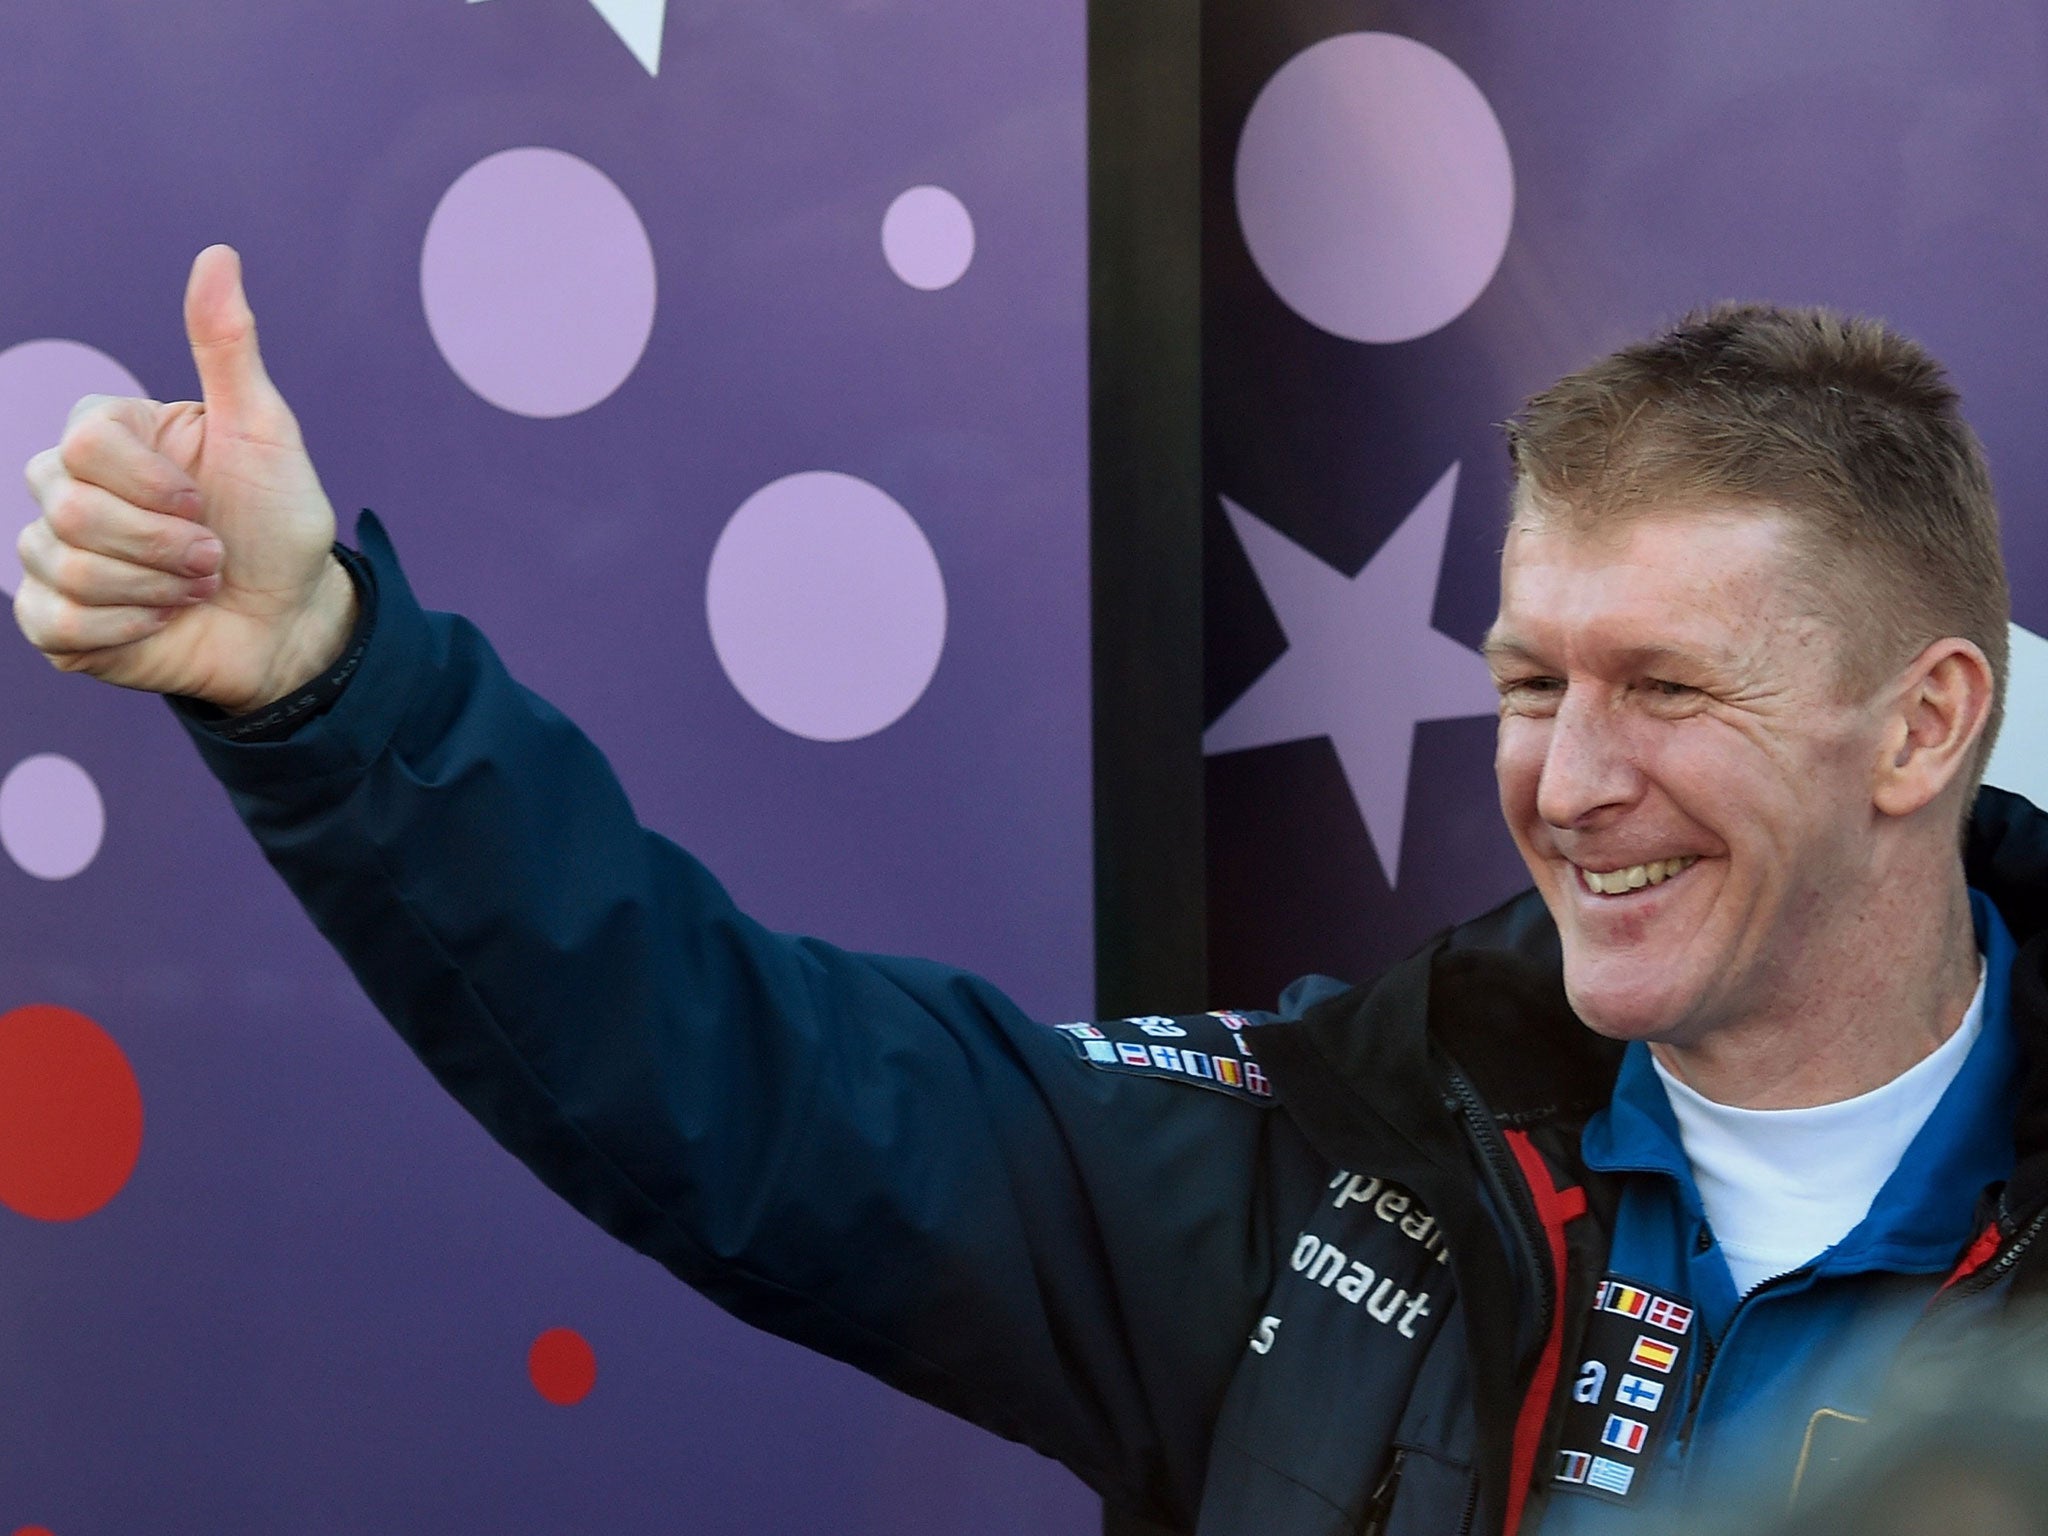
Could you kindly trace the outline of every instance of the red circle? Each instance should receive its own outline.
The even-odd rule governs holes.
[[[39,1526],[27,1526],[19,1528],[13,1536],[55,1536],[48,1528]]]
[[[552,1328],[538,1335],[529,1351],[528,1370],[535,1389],[549,1402],[564,1406],[578,1403],[590,1393],[596,1381],[597,1363],[594,1351],[582,1334],[570,1328]]]
[[[103,1028],[85,1015],[55,1005],[31,1005],[0,1015],[0,1203],[25,1216],[52,1222],[75,1220],[99,1210],[124,1188],[138,1160],[143,1132],[143,1104],[137,1080],[122,1049]]]

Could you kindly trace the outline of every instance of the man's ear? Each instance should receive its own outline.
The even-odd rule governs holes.
[[[1968,640],[1953,636],[1932,642],[1900,673],[1893,686],[1882,754],[1876,769],[1872,798],[1877,809],[1888,816],[1907,816],[1919,811],[1968,774],[1991,711],[1995,685],[1991,668],[1983,652]]]

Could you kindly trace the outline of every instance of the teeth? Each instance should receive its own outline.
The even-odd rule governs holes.
[[[1684,856],[1641,864],[1602,873],[1582,868],[1578,870],[1586,887],[1595,894],[1613,895],[1662,883],[1697,861],[1697,856]]]

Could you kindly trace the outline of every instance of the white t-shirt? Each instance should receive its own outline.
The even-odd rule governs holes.
[[[1740,1295],[1767,1279],[1800,1267],[1838,1242],[1857,1225],[1956,1075],[1982,1030],[1985,987],[1981,965],[1978,988],[1961,1024],[1934,1052],[1888,1083],[1849,1100],[1806,1108],[1763,1110],[1727,1106],[1704,1098],[1652,1060],[1672,1107],[1706,1213]]]

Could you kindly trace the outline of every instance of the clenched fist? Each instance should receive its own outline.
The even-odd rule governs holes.
[[[216,245],[197,256],[187,288],[185,318],[203,399],[177,403],[90,396],[75,408],[59,446],[34,456],[25,472],[43,514],[23,532],[18,547],[24,575],[15,597],[16,619],[26,637],[61,670],[84,672],[122,686],[203,699],[235,714],[254,710],[293,691],[331,665],[345,644],[356,611],[353,584],[332,553],[335,517],[306,453],[294,415],[265,372],[236,252]]]

